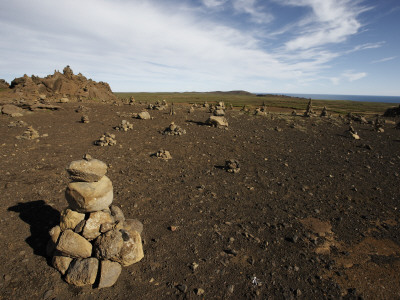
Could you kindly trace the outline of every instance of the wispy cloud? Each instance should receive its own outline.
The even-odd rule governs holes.
[[[234,9],[240,13],[244,13],[250,15],[253,21],[257,23],[268,23],[272,21],[273,19],[273,15],[264,11],[259,7],[257,7],[257,1],[255,0],[233,0],[233,5]]]
[[[380,63],[389,61],[393,60],[397,58],[397,56],[391,56],[393,57],[388,57],[377,60],[372,61],[371,63]]]
[[[355,72],[350,70],[345,72],[342,75],[342,77],[346,78],[348,81],[352,82],[363,78],[367,76],[367,73],[363,72]]]
[[[217,7],[222,5],[226,3],[228,1],[226,0],[202,0],[202,2],[206,7],[211,8]]]

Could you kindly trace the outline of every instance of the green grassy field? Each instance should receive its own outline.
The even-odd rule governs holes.
[[[115,93],[119,98],[126,99],[133,96],[137,102],[150,103],[154,103],[155,101],[164,99],[169,103],[205,103],[203,102],[213,103],[219,101],[224,101],[226,105],[232,104],[235,107],[242,107],[245,105],[251,107],[261,106],[264,102],[267,107],[271,107],[295,110],[305,110],[309,99],[284,96],[274,95],[258,96],[254,94],[236,93],[222,93],[218,92],[212,93],[207,93],[187,92],[185,93]],[[369,102],[334,100],[313,100],[313,108],[319,112],[325,105],[331,113],[345,114],[349,112],[367,114],[382,114],[387,108],[397,106],[396,104],[391,103]]]

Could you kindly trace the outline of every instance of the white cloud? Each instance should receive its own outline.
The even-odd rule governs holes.
[[[397,58],[397,56],[391,56],[393,57],[388,57],[377,60],[372,61],[371,63],[380,63],[389,61],[393,60]]]
[[[357,33],[362,25],[356,18],[368,9],[359,5],[359,1],[342,0],[284,0],[280,3],[288,5],[307,7],[312,8],[312,13],[304,19],[300,35],[289,41],[285,44],[288,50],[299,50],[322,46],[332,43],[340,43],[345,41],[348,37]]]
[[[353,71],[350,70],[345,72],[342,75],[342,77],[346,78],[348,81],[352,82],[363,78],[367,76],[367,73],[363,72],[359,72],[357,73]]]
[[[226,0],[202,0],[203,4],[207,7],[212,7],[212,8],[223,5],[224,4],[228,1]]]
[[[245,13],[250,15],[253,21],[257,23],[268,23],[272,21],[273,19],[273,15],[269,13],[265,12],[263,12],[261,8],[256,5],[257,0],[233,0],[232,2],[235,10],[241,13]]]

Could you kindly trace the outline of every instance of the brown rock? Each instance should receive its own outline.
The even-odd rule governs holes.
[[[110,180],[107,176],[103,176],[98,182],[73,182],[69,184],[66,190],[66,198],[71,208],[79,212],[92,212],[107,209],[113,200],[113,189],[112,184]]]
[[[146,120],[151,119],[150,114],[146,111],[139,113],[137,117],[139,119]]]
[[[10,104],[7,104],[2,107],[2,113],[8,115],[12,117],[18,117],[23,116],[23,109],[14,105]]]
[[[59,227],[58,225],[50,229],[49,234],[53,243],[56,244],[58,241],[59,236],[60,236],[61,231],[60,226]]]
[[[110,210],[115,222],[123,222],[125,219],[124,215],[121,209],[118,207],[114,205],[111,205]]]
[[[75,181],[96,182],[100,180],[107,172],[107,165],[103,162],[99,160],[95,159],[87,160],[81,159],[83,160],[79,160],[71,162],[67,169],[67,170],[70,175],[71,179]]]
[[[210,116],[208,120],[207,119],[206,124],[217,127],[228,127],[228,123],[225,117],[221,116]]]
[[[90,257],[92,252],[92,244],[83,237],[78,234],[73,232],[73,231],[68,229],[62,233],[59,239],[57,244],[56,249],[62,253],[67,256],[85,258]]]
[[[144,256],[142,242],[140,235],[138,232],[134,231],[129,232],[129,233],[125,231],[125,235],[126,234],[128,238],[126,241],[124,240],[122,249],[121,250],[120,254],[117,260],[119,262],[124,266],[128,266],[141,260]]]
[[[92,258],[80,259],[76,259],[72,261],[70,266],[64,279],[70,284],[78,286],[83,286],[85,285],[94,284],[97,276],[98,270],[99,261],[95,258],[91,257]]]
[[[133,232],[131,231],[136,231],[140,234],[142,233],[143,229],[143,224],[137,219],[126,219],[124,223],[123,228],[125,230],[129,233]]]
[[[122,268],[120,264],[116,262],[114,262],[107,260],[103,260],[101,261],[100,272],[100,279],[98,287],[99,289],[103,288],[110,287],[115,284],[122,270]]]
[[[96,257],[100,259],[105,259],[112,260],[116,261],[118,258],[124,243],[123,239],[122,234],[119,230],[115,229],[110,231],[109,231],[102,235],[97,238],[94,244],[95,249],[94,252]]]

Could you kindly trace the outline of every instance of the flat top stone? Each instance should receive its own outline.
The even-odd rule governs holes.
[[[93,182],[98,181],[106,174],[107,170],[107,165],[103,162],[99,160],[95,159],[91,159],[87,160],[84,159],[71,162],[67,169],[68,173],[69,173],[72,180],[77,181]]]

